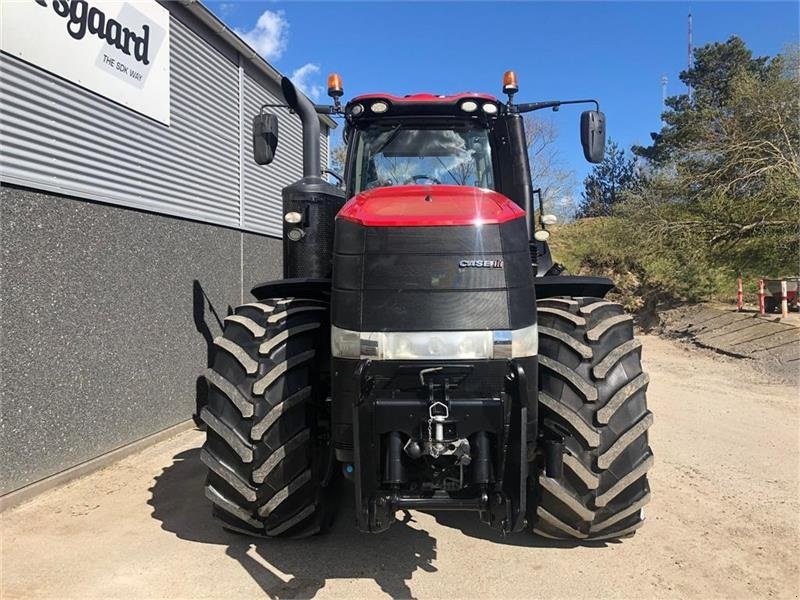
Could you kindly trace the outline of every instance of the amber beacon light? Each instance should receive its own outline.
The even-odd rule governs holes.
[[[503,79],[503,93],[512,95],[518,92],[518,84],[517,77],[515,72],[511,70],[504,72]]]
[[[343,90],[342,79],[338,73],[331,73],[328,77],[327,83],[328,91],[328,95],[333,98],[340,98],[343,94]]]

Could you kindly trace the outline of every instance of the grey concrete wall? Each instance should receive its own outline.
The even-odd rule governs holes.
[[[0,390],[2,405],[0,424],[0,494],[8,492],[190,418],[195,413],[197,380],[209,359],[207,343],[221,331],[218,323],[255,282],[281,276],[279,240],[220,227],[10,187],[0,190]]]

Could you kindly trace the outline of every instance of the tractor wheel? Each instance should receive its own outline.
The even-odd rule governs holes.
[[[650,495],[646,474],[653,462],[647,431],[653,421],[653,415],[647,410],[645,394],[649,378],[641,369],[641,343],[634,339],[632,317],[626,315],[620,305],[597,298],[546,298],[538,302],[539,347],[539,399],[540,427],[545,437],[557,442],[563,440],[563,472],[556,478],[547,477],[543,469],[539,469],[538,480],[532,482],[537,500],[531,508],[534,532],[549,538],[591,540],[614,539],[630,535],[643,524],[642,507],[649,501]]]
[[[329,383],[329,308],[326,302],[302,299],[275,299],[240,306],[226,319],[223,335],[215,340],[216,351],[212,367],[205,374],[208,385],[208,403],[200,413],[207,427],[207,440],[201,452],[201,458],[209,470],[204,494],[213,503],[213,513],[227,529],[258,536],[306,537],[324,530],[332,517],[331,479],[334,472],[329,410],[326,400]]]

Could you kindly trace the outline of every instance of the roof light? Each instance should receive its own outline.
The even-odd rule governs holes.
[[[496,104],[490,103],[484,103],[482,106],[483,111],[487,114],[493,115],[498,113],[498,108]]]
[[[463,111],[471,113],[477,110],[478,106],[477,102],[471,100],[467,100],[461,104],[461,108]]]
[[[340,98],[343,94],[343,86],[341,76],[337,73],[332,73],[328,75],[327,83],[328,91],[328,95],[333,98]]]
[[[387,112],[389,107],[387,102],[382,101],[378,101],[371,104],[370,108],[373,113],[379,114]]]
[[[350,110],[350,113],[354,116],[358,116],[362,114],[364,110],[364,108],[361,104],[357,104],[353,106],[352,106]]]
[[[518,92],[518,83],[516,73],[510,70],[504,73],[503,78],[503,93],[508,94],[514,94]]]
[[[552,214],[546,214],[541,217],[541,222],[546,225],[553,225],[557,223],[557,216]]]

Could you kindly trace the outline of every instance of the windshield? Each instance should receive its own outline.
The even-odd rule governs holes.
[[[493,189],[494,185],[488,130],[467,124],[433,127],[415,125],[396,124],[383,126],[374,126],[361,131],[356,144],[354,166],[355,193],[377,187],[418,184],[440,184],[472,186]]]

